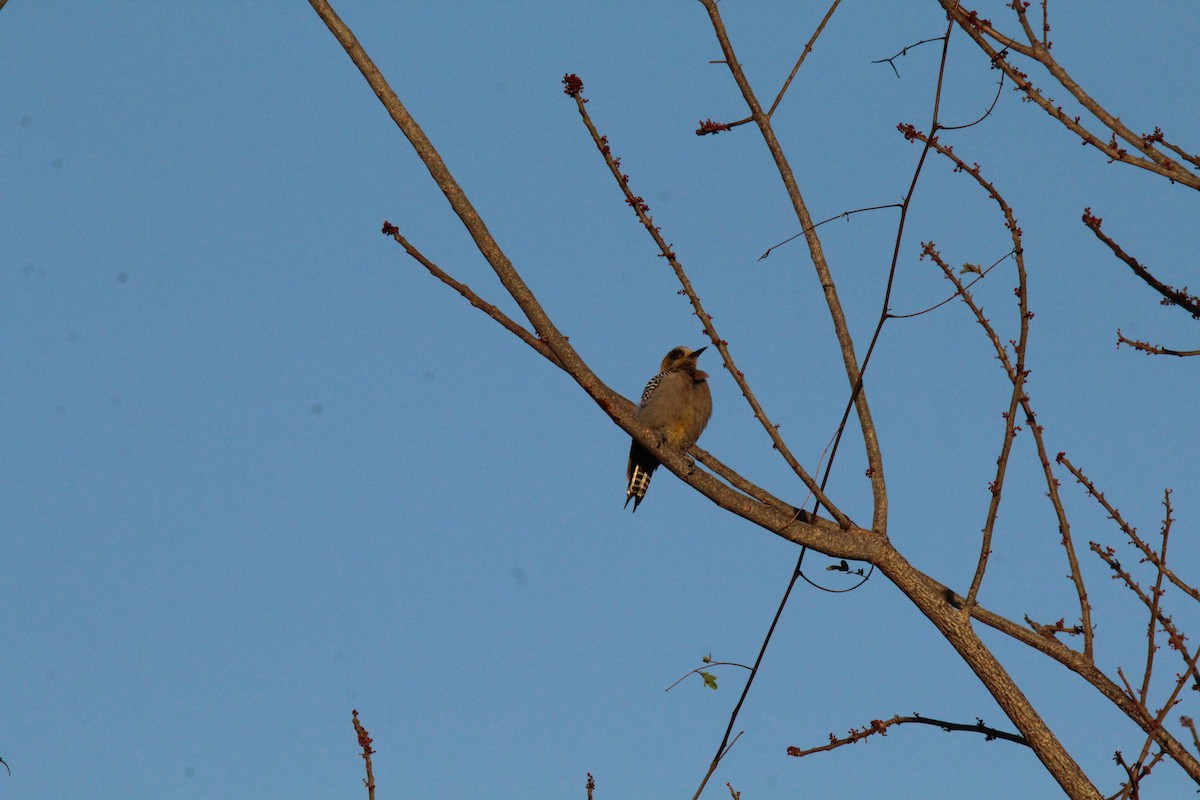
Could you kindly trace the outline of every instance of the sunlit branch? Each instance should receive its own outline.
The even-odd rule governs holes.
[[[842,355],[847,377],[852,388],[866,452],[873,498],[872,530],[886,535],[888,501],[880,446],[865,392],[860,389],[861,374],[847,321],[819,239],[812,228],[813,222],[789,164],[771,126],[771,120],[762,108],[739,63],[714,0],[700,0],[707,12],[726,63],[771,154],[808,243],[812,261],[823,289]]]
[[[699,297],[676,254],[662,236],[660,228],[654,224],[648,205],[641,197],[634,194],[629,184],[629,176],[621,171],[620,159],[613,154],[606,136],[601,135],[592,120],[582,93],[582,82],[575,74],[564,77],[565,91],[575,102],[580,117],[624,196],[626,204],[633,209],[640,223],[650,235],[675,274],[707,336],[721,355],[726,369],[734,379],[754,414],[770,438],[773,446],[821,504],[839,524],[849,527],[852,523],[824,493],[816,481],[797,460],[779,433],[778,426],[771,421],[757,399],[743,373],[734,362],[726,340],[720,337],[713,323],[713,317],[704,308]]]

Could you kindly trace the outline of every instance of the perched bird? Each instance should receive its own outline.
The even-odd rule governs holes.
[[[671,350],[662,361],[660,372],[647,383],[637,413],[640,422],[658,434],[660,441],[685,452],[697,441],[708,422],[712,411],[712,401],[706,373],[697,368],[697,358],[707,347],[693,351],[682,345]],[[635,511],[645,495],[653,473],[661,462],[635,439],[631,446],[627,469],[627,496],[625,507],[633,498]]]

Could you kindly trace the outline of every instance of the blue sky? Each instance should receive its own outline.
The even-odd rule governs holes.
[[[622,510],[628,438],[564,376],[428,275],[378,230],[386,218],[444,269],[515,314],[416,156],[307,3],[14,2],[0,11],[0,463],[0,753],[14,773],[0,778],[4,797],[348,797],[364,791],[349,712],[356,707],[376,740],[380,797],[582,797],[585,772],[597,775],[599,798],[690,796],[721,736],[742,675],[726,667],[714,693],[694,678],[663,692],[702,658],[751,662],[797,555],[792,545],[717,511],[664,470],[636,516]],[[611,386],[635,398],[669,347],[705,344],[674,279],[624,204],[559,83],[567,71],[583,78],[591,112],[685,265],[740,366],[797,455],[812,468],[835,429],[848,390],[819,288],[799,244],[756,258],[797,228],[765,148],[749,126],[711,138],[692,135],[698,120],[745,116],[701,6],[691,3],[336,3],[337,8],[441,152],[501,244],[575,346]],[[1067,450],[1144,533],[1158,528],[1163,487],[1175,489],[1177,569],[1199,575],[1194,364],[1115,350],[1115,331],[1192,349],[1196,324],[1158,301],[1078,223],[1083,207],[1167,282],[1196,287],[1194,198],[1186,190],[1103,160],[1006,89],[987,123],[947,138],[1004,191],[1026,234],[1034,319],[1030,392],[1053,451]],[[1010,725],[934,630],[882,577],[847,595],[797,591],[737,727],[745,731],[705,796],[722,797],[726,780],[751,798],[1055,796],[1057,788],[1026,749],[912,726],[860,745],[798,761],[784,752],[896,713]],[[892,539],[917,567],[961,591],[970,583],[1008,394],[985,339],[960,303],[886,327],[866,382],[888,466]],[[894,131],[898,121],[927,125],[939,51],[928,44],[888,67],[869,63],[945,30],[935,2],[843,4],[775,119],[815,218],[901,199],[920,149]],[[1192,99],[1199,22],[1174,3],[1149,3],[1136,13],[1102,2],[1103,13],[1052,3],[1054,51],[1078,79],[1137,131],[1162,130],[1195,149],[1200,112]],[[1078,613],[1028,437],[1020,438],[982,602],[1003,614],[1051,621]],[[936,159],[927,166],[910,218],[891,309],[902,314],[944,299],[949,286],[918,253],[932,239],[952,263],[991,263],[1009,249],[995,211],[967,179]],[[1102,791],[1117,789],[1113,751],[1137,752],[1138,733],[1062,669],[984,634]],[[887,210],[824,226],[822,234],[860,348],[877,320],[897,217]],[[825,9],[817,4],[726,3],[720,8],[759,96],[772,96]],[[713,358],[714,419],[700,444],[775,493],[799,503],[805,496]],[[1140,674],[1144,616],[1085,553],[1102,667]],[[970,121],[991,102],[996,74],[956,32],[942,119]],[[861,443],[849,437],[830,491],[857,520],[870,518]],[[1122,543],[1118,530],[1061,475],[1078,542]],[[999,268],[976,293],[1005,336],[1015,333],[1012,266]],[[1166,766],[1146,788],[1172,798],[1195,788]],[[812,573],[833,587],[845,584],[813,553]],[[1194,609],[1176,606],[1176,621],[1200,623]],[[983,12],[1014,29],[1003,8]]]

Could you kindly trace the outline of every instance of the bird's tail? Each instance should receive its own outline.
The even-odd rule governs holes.
[[[634,513],[646,494],[653,472],[659,465],[658,460],[635,440],[631,446],[627,470],[627,495],[625,506],[627,508],[631,498],[634,502]]]

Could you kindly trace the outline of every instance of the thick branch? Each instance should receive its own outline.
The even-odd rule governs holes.
[[[555,326],[493,237],[434,147],[352,33],[325,0],[309,0],[312,6],[344,48],[424,164],[497,276],[531,322],[539,339],[545,343],[564,369],[619,426],[651,451],[666,468],[721,507],[788,539],[839,559],[870,560],[878,547],[877,538],[854,526],[844,530],[837,524],[811,516],[797,508],[781,509],[740,492],[700,469],[686,455],[661,444],[656,436],[637,421],[633,405],[596,376]]]
[[[937,628],[972,670],[1027,741],[1038,758],[1071,799],[1100,800],[1100,793],[1036,711],[1012,678],[975,632],[968,617],[964,617],[950,601],[955,595],[916,570],[894,548],[888,548],[876,565],[918,608]]]

